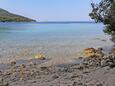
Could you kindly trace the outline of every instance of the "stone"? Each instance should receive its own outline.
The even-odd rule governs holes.
[[[98,82],[97,84],[96,82],[96,86],[104,86],[102,84]]]
[[[114,68],[115,67],[115,63],[113,63],[109,65],[110,68]]]
[[[71,86],[77,86],[77,82],[73,82],[73,85]]]
[[[0,83],[0,86],[9,86],[9,83]]]
[[[21,64],[20,67],[22,68],[26,68],[26,65],[25,64]]]
[[[35,59],[45,60],[46,59],[44,54],[40,54],[42,53],[35,55]]]
[[[16,61],[12,61],[10,64],[10,66],[16,66]]]
[[[102,60],[101,63],[101,67],[104,67],[108,65],[106,60]]]
[[[40,67],[41,71],[48,70],[48,67],[42,66],[44,67]]]
[[[53,75],[52,78],[55,79],[59,78],[59,76],[57,75]]]
[[[115,48],[113,48],[110,53],[114,56],[115,56]]]
[[[88,48],[84,49],[83,53],[86,58],[98,58],[96,57],[101,58],[104,56],[104,55],[102,51],[104,49],[100,48],[97,49],[93,48]]]
[[[84,56],[87,57],[93,57],[95,54],[95,49],[93,48],[86,48],[83,52]]]
[[[83,59],[83,57],[79,57],[78,59]]]

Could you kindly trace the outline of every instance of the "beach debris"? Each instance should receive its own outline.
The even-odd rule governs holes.
[[[35,59],[45,60],[46,58],[45,59],[46,56],[44,54],[40,53],[35,55]]]
[[[83,53],[86,58],[90,58],[91,56],[91,58],[96,57],[103,57],[104,55],[102,51],[104,49],[100,48],[97,49],[93,48],[87,48],[85,49],[84,49]]]

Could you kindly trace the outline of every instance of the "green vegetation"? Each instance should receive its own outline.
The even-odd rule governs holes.
[[[35,21],[35,20],[24,17],[19,15],[13,14],[5,10],[0,8],[0,22],[28,22]]]
[[[106,27],[104,31],[104,32],[109,34],[112,35],[112,41],[114,41],[115,43],[115,0],[101,0],[100,3],[96,4],[92,2],[91,4],[92,6],[92,12],[88,15],[97,22],[102,22]]]
[[[106,25],[107,29],[106,31],[113,32],[111,31],[115,31],[115,0],[100,0],[102,1],[98,4],[91,3],[92,7],[93,8],[91,13],[89,14],[91,18],[95,20],[97,22],[102,22]]]

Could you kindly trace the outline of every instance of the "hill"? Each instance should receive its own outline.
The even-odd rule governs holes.
[[[0,22],[33,22],[31,21],[35,22],[35,20],[22,16],[11,13],[5,10],[0,8]]]

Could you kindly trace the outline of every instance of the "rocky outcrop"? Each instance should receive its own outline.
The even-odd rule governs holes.
[[[113,50],[109,53],[111,54],[107,54],[107,55],[103,53],[102,49],[100,48],[96,49],[92,48],[88,48],[84,50],[85,56],[83,63],[85,65],[89,66],[93,66],[98,67],[96,66],[106,67],[104,66],[114,67],[115,65],[115,51]]]
[[[86,50],[85,48],[83,52],[84,56],[84,57],[89,58],[95,58],[93,57],[97,58],[96,57],[100,58],[104,56],[102,55],[104,55],[102,51],[104,49],[100,48],[97,49],[93,48],[86,48]]]

